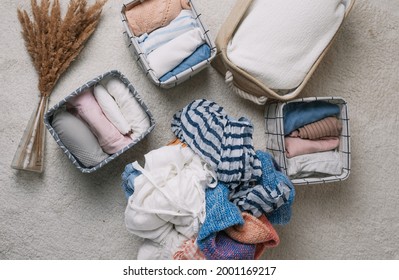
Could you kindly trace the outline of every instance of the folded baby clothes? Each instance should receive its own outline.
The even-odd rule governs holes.
[[[197,27],[188,31],[166,43],[156,49],[150,53],[147,57],[148,62],[150,67],[154,72],[157,78],[161,77],[173,69],[181,63],[184,59],[188,57],[201,45],[205,42],[205,38],[200,28]]]
[[[315,62],[330,42],[338,29],[344,17],[345,7],[342,0],[305,0],[301,1],[293,0],[276,1],[272,0],[254,0],[245,16],[227,47],[227,56],[232,62],[252,75],[261,82],[274,89],[292,89],[300,85]]]
[[[244,118],[236,120],[227,115],[223,108],[214,102],[203,99],[195,100],[179,111],[174,114],[171,125],[173,133],[182,141],[188,144],[188,146],[214,169],[220,182],[226,183],[231,191],[240,186],[247,185],[260,179],[262,173],[260,161],[257,158],[253,146],[252,136],[253,132],[253,127],[250,121]]]
[[[246,244],[256,244],[255,259],[259,259],[267,248],[276,247],[280,243],[279,237],[272,225],[268,220],[265,215],[260,216],[260,218],[256,218],[248,213],[244,212],[242,214],[244,221],[244,225],[238,225],[227,228],[225,231],[228,236],[237,241]]]
[[[288,177],[282,173],[272,156],[268,153],[260,151],[256,151],[257,157],[261,163],[262,169],[262,176],[253,186],[241,187],[234,193],[230,195],[230,200],[243,211],[248,211],[256,217],[260,217],[264,213],[273,224],[286,224],[289,222],[291,215],[291,206],[293,202],[295,194],[295,189]]]
[[[149,33],[154,30],[158,28],[169,24],[172,20],[176,18],[182,9],[191,9],[191,8],[187,0],[148,0],[144,1],[141,1],[141,3],[126,11],[125,15],[129,23],[129,25],[135,35],[139,36],[144,33]]]
[[[205,256],[198,247],[197,243],[195,238],[191,238],[193,239],[186,240],[178,249],[173,255],[173,259],[176,260],[206,260]]]
[[[308,102],[293,102],[286,104],[283,108],[284,135],[288,135],[293,131],[303,126],[320,120],[327,117],[339,115],[340,111],[339,105],[331,103],[324,101],[320,101],[316,101]]]
[[[105,88],[100,84],[99,84],[94,87],[94,95],[97,101],[103,112],[110,122],[119,130],[121,134],[126,135],[131,132],[131,128],[126,120],[122,114],[117,104],[113,98],[109,94]]]
[[[85,166],[88,167],[95,166],[110,156],[105,153],[100,146],[97,139],[84,122],[68,112],[61,110],[57,110],[54,114],[52,122],[52,127],[58,135],[61,141],[75,157],[79,161]]]
[[[324,137],[329,137],[333,136],[336,137],[340,136],[342,129],[342,122],[338,118],[334,117],[328,117],[318,121],[308,124],[295,130],[288,135],[291,137],[299,137],[303,139],[318,139]]]
[[[172,231],[176,231],[188,238],[192,237],[198,233],[200,225],[205,220],[205,190],[214,179],[212,172],[190,148],[184,148],[180,145],[175,145],[171,146],[165,146],[155,150],[151,151],[145,155],[145,165],[143,169],[136,161],[131,166],[142,174],[134,179],[133,186],[134,192],[129,198],[125,213],[125,221],[127,229],[131,232],[141,237],[149,239],[159,243],[164,242],[166,236]],[[130,176],[124,176],[129,180]]]
[[[338,176],[342,174],[343,165],[341,155],[338,151],[328,151],[326,152],[321,152],[309,154],[302,155],[287,159],[287,173],[290,177],[295,178],[305,178],[317,174],[330,175],[334,175]]]
[[[105,86],[108,92],[115,100],[119,107],[122,114],[128,122],[133,133],[130,135],[132,139],[135,139],[147,131],[150,126],[150,121],[149,117],[143,108],[130,91],[128,87],[120,80],[117,78],[112,78],[107,82]]]
[[[147,55],[157,48],[168,42],[178,36],[199,26],[191,10],[182,10],[177,17],[173,20],[167,25],[163,27],[157,29],[150,33],[145,33],[137,38],[140,47],[143,52]]]
[[[223,231],[227,228],[236,225],[242,225],[244,221],[240,211],[235,205],[230,202],[228,198],[229,192],[228,188],[223,184],[219,182],[215,188],[208,188],[206,191],[206,217],[204,222],[199,231],[197,238],[197,244],[200,249],[207,259],[213,260],[236,259],[241,260],[254,258],[255,250],[255,245],[251,244],[244,244],[236,241],[227,236]]]
[[[207,44],[203,44],[195,50],[193,54],[192,54],[181,62],[181,63],[169,72],[162,76],[162,77],[158,79],[162,82],[166,81],[170,78],[196,65],[201,62],[206,60],[210,57],[211,53],[211,49],[210,48]]]
[[[333,150],[338,147],[340,142],[338,137],[326,137],[319,139],[311,140],[307,139],[303,139],[296,137],[285,137],[285,143],[286,157],[291,158],[300,155],[328,151]]]
[[[104,152],[111,154],[115,153],[133,142],[129,137],[122,135],[112,123],[105,116],[97,102],[92,92],[92,89],[89,89],[67,101],[72,107],[70,110],[72,111],[89,125],[90,129],[97,138],[100,145]]]
[[[173,259],[174,253],[178,250],[182,243],[188,240],[188,238],[172,229],[162,242],[159,243],[149,239],[145,239],[139,248],[137,258],[139,260],[169,260]]]

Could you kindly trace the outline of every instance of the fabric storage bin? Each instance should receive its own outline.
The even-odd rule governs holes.
[[[110,162],[142,140],[143,138],[153,130],[155,123],[153,116],[133,86],[123,74],[116,70],[112,70],[101,75],[89,81],[67,96],[47,111],[44,117],[44,122],[47,128],[57,143],[72,163],[83,173],[90,173],[99,169]],[[134,98],[135,102],[130,102],[142,109],[140,112],[141,116],[145,116],[145,125],[142,130],[130,138],[130,142],[125,146],[114,153],[110,154],[96,164],[91,166],[85,166],[70,150],[62,141],[59,135],[53,125],[53,121],[57,113],[65,111],[65,109],[71,100],[87,91],[88,89],[92,89],[96,86],[111,79],[124,86],[125,93],[132,95],[125,98],[129,99]],[[90,130],[88,126],[86,127]]]
[[[293,184],[300,185],[325,183],[337,181],[341,181],[347,179],[350,173],[351,160],[350,155],[350,134],[348,110],[346,101],[339,97],[310,97],[308,98],[297,99],[286,102],[268,102],[265,107],[265,124],[266,146],[266,150],[272,153],[277,163],[285,174],[289,176]],[[339,146],[337,150],[339,153],[342,164],[342,173],[339,175],[312,176],[304,178],[293,178],[287,174],[288,164],[284,134],[284,120],[283,109],[287,104],[295,102],[306,102],[317,101],[317,100],[339,105],[339,111],[338,119],[342,124],[342,129],[339,138]]]
[[[135,0],[123,5],[121,12],[121,17],[123,25],[125,29],[124,33],[127,44],[134,58],[149,79],[158,86],[162,88],[171,88],[187,80],[208,66],[216,55],[216,48],[210,37],[209,32],[206,26],[201,20],[201,15],[196,8],[193,0],[187,0],[187,4],[191,6],[192,16],[203,37],[204,41],[209,47],[209,58],[203,60],[188,68],[180,73],[171,75],[171,77],[166,80],[161,81],[157,76],[155,72],[151,67],[149,61],[148,56],[139,43],[139,37],[134,34],[132,29],[129,25],[128,19],[125,13],[134,7],[150,0]],[[183,25],[179,25],[180,28]],[[157,29],[153,30],[157,32]]]
[[[211,65],[225,77],[225,81],[234,93],[257,104],[265,104],[268,98],[283,101],[292,100],[298,96],[332,44],[337,33],[354,5],[355,0],[327,1],[323,2],[310,0],[305,2],[290,0],[275,1],[265,0],[238,0],[227,18],[221,27],[216,38],[217,55]]]

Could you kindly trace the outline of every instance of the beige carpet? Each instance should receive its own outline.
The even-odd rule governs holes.
[[[120,19],[122,0],[109,0],[105,7],[100,25],[82,53],[58,83],[51,97],[50,107],[85,82],[109,70],[116,69],[124,73],[137,89],[156,119],[156,128],[143,142],[94,174],[82,174],[69,162],[48,132],[46,138],[45,172],[41,175],[13,170],[10,165],[23,131],[38,100],[37,77],[23,43],[16,11],[17,7],[30,8],[28,0],[5,0],[0,2],[1,48],[0,57],[1,105],[0,226],[0,259],[135,259],[141,240],[127,232],[123,221],[126,202],[120,186],[120,176],[126,164],[136,160],[143,161],[144,154],[167,143],[173,136],[169,126],[173,113],[196,98],[212,99],[223,106],[229,114],[235,117],[246,116],[253,121],[255,129],[254,140],[256,149],[263,149],[265,145],[263,117],[263,108],[241,99],[232,94],[214,69],[209,68],[183,84],[171,90],[162,90],[153,85],[143,74],[127,49],[122,33],[123,29]],[[397,0],[372,1],[358,0],[332,48],[304,90],[301,96],[342,96],[348,103],[350,116],[352,153],[352,170],[349,179],[341,183],[297,187],[292,220],[286,227],[276,227],[282,244],[264,254],[264,259],[399,259],[399,124],[399,5]],[[208,0],[196,0],[197,5],[214,39],[235,0],[212,1]],[[64,8],[68,1],[62,1]]]

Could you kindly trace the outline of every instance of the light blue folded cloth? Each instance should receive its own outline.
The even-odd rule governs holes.
[[[314,122],[330,116],[337,116],[340,112],[340,108],[337,104],[333,104],[325,101],[314,101],[310,102],[294,102],[286,104],[283,109],[284,135],[288,135],[293,131],[303,126]]]
[[[195,52],[184,60],[177,66],[169,72],[162,76],[159,80],[162,82],[166,81],[170,78],[188,69],[209,58],[211,54],[211,52],[210,48],[207,44],[203,44],[195,50]]]
[[[191,10],[183,9],[177,17],[167,25],[163,27],[157,29],[148,34],[149,33],[145,33],[138,38],[139,44],[143,52],[147,55],[157,48],[188,31],[198,27],[198,24]]]

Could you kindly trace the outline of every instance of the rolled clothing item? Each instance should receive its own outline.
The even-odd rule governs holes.
[[[132,130],[124,116],[122,114],[119,107],[115,101],[107,91],[100,83],[94,87],[94,95],[97,101],[103,112],[110,122],[119,130],[121,134],[125,135],[129,134]]]
[[[340,112],[340,106],[326,101],[322,101],[316,100],[317,101],[305,102],[293,102],[286,104],[283,108],[283,115],[284,135],[288,135],[293,131],[303,126],[320,120],[327,117],[334,116],[338,116]]]
[[[265,215],[262,215],[258,218],[255,217],[248,213],[244,212],[242,214],[244,221],[244,225],[237,225],[230,227],[225,230],[226,234],[231,238],[239,242],[246,244],[256,244],[255,259],[259,259],[263,254],[267,248],[277,247],[280,241],[277,233]]]
[[[149,33],[157,28],[165,26],[169,24],[172,20],[176,18],[182,9],[191,9],[188,0],[146,0],[135,6],[125,12],[126,17],[134,35],[139,36],[145,33]]]
[[[309,71],[336,33],[344,17],[345,11],[345,0],[304,0],[300,1],[294,0],[277,1],[273,0],[254,0],[240,23],[227,47],[227,55],[230,60],[239,67],[254,76],[257,80],[274,89],[293,89],[300,85]]]
[[[201,45],[205,42],[205,38],[200,28],[195,28],[173,39],[172,40],[156,49],[147,56],[147,59],[150,67],[154,72],[158,79],[173,69],[181,63],[184,59],[188,57]]]
[[[193,54],[192,54],[181,62],[180,64],[169,72],[162,76],[162,77],[158,79],[162,82],[166,81],[170,78],[190,68],[207,59],[211,57],[211,52],[210,48],[207,44],[203,44],[195,50]]]
[[[338,137],[327,137],[315,140],[311,140],[294,137],[285,137],[285,142],[286,158],[290,158],[301,155],[314,153],[328,151],[333,150],[338,147],[340,142]]]
[[[291,137],[298,137],[304,139],[308,139],[312,140],[321,138],[326,137],[336,137],[340,136],[342,129],[342,122],[338,118],[334,117],[328,117],[318,121],[308,124],[295,130],[288,135]]]
[[[167,25],[163,27],[157,29],[150,33],[145,33],[137,38],[140,47],[143,52],[147,55],[157,48],[168,42],[178,36],[183,34],[188,31],[192,30],[194,28],[198,27],[198,24],[191,10],[182,10],[177,17],[173,20]]]
[[[106,84],[105,86],[108,92],[115,100],[120,109],[121,112],[127,121],[130,127],[133,132],[130,136],[133,140],[138,137],[147,131],[150,126],[150,121],[149,117],[143,108],[130,91],[128,87],[118,78],[111,78]]]
[[[321,152],[309,154],[302,155],[287,159],[287,174],[292,178],[304,178],[312,176],[319,174],[328,175],[333,175],[338,176],[342,174],[343,168],[342,160],[341,155],[338,151],[329,151],[325,152]]]
[[[83,93],[73,97],[68,102],[72,107],[72,111],[88,124],[90,129],[97,138],[100,145],[104,152],[111,154],[115,153],[133,142],[130,137],[122,135],[118,130],[105,116],[95,98],[92,92],[92,88],[91,88],[84,91]]]
[[[61,141],[73,155],[80,162],[86,167],[95,166],[110,156],[105,153],[100,146],[97,139],[84,122],[68,112],[63,110],[59,110],[54,113],[52,122],[51,124],[54,130],[58,135]]]

